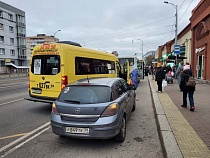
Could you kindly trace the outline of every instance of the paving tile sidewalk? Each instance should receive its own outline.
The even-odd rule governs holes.
[[[187,97],[188,104],[188,108],[186,109],[181,107],[180,105],[182,105],[182,93],[179,89],[176,78],[174,81],[174,84],[168,84],[167,88],[165,88],[165,91],[169,96],[180,111],[185,118],[189,123],[195,131],[206,145],[210,151],[210,86],[206,84],[197,84],[196,86],[196,90],[194,94],[195,107],[195,111],[193,112],[190,111],[189,103],[189,99]]]
[[[169,84],[162,93],[154,93],[153,89],[157,90],[157,85],[155,81],[151,79],[151,76],[148,77],[152,90],[153,96],[157,95],[161,106],[164,111],[163,117],[165,115],[168,121],[169,126],[170,126],[168,130],[161,130],[163,139],[165,132],[172,132],[183,157],[199,157],[210,158],[209,142],[210,136],[209,137],[210,130],[209,129],[210,123],[210,113],[208,105],[210,102],[210,87],[206,85],[202,84],[197,84],[196,87],[195,98],[195,102],[196,108],[194,112],[192,112],[188,109],[182,108],[180,106],[182,103],[182,92],[180,92],[177,84],[177,80],[174,80],[174,84]],[[173,158],[174,152],[179,151],[168,147],[168,144],[170,144],[170,140],[165,139],[166,141],[164,145],[166,148],[166,153],[168,150],[168,157],[172,156]],[[161,119],[159,119],[159,123],[161,126]],[[169,150],[174,150],[172,152]]]

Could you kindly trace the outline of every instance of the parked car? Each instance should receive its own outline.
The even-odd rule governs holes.
[[[67,85],[61,92],[57,100],[53,103],[52,107],[51,118],[51,124],[53,133],[62,136],[66,136],[78,138],[105,139],[114,138],[114,140],[122,142],[126,136],[126,123],[133,110],[134,112],[136,105],[135,99],[136,95],[132,87],[128,85],[124,79],[120,78],[96,78],[94,79],[88,79]]]

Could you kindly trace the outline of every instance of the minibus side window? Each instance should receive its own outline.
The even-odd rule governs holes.
[[[110,74],[115,72],[115,62],[113,61],[104,60],[98,59],[88,58],[80,57],[76,57],[75,60],[75,74],[78,75],[95,74]]]

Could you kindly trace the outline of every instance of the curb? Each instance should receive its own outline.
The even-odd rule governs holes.
[[[172,130],[170,126],[165,113],[161,104],[154,86],[153,85],[150,78],[148,76],[148,80],[150,88],[154,110],[155,115],[156,119],[156,123],[157,125],[158,131],[160,138],[163,151],[164,157],[169,158],[183,158],[183,156],[177,142]]]

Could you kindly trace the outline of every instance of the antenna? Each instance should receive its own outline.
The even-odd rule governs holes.
[[[89,79],[87,75],[88,84],[89,83]]]

